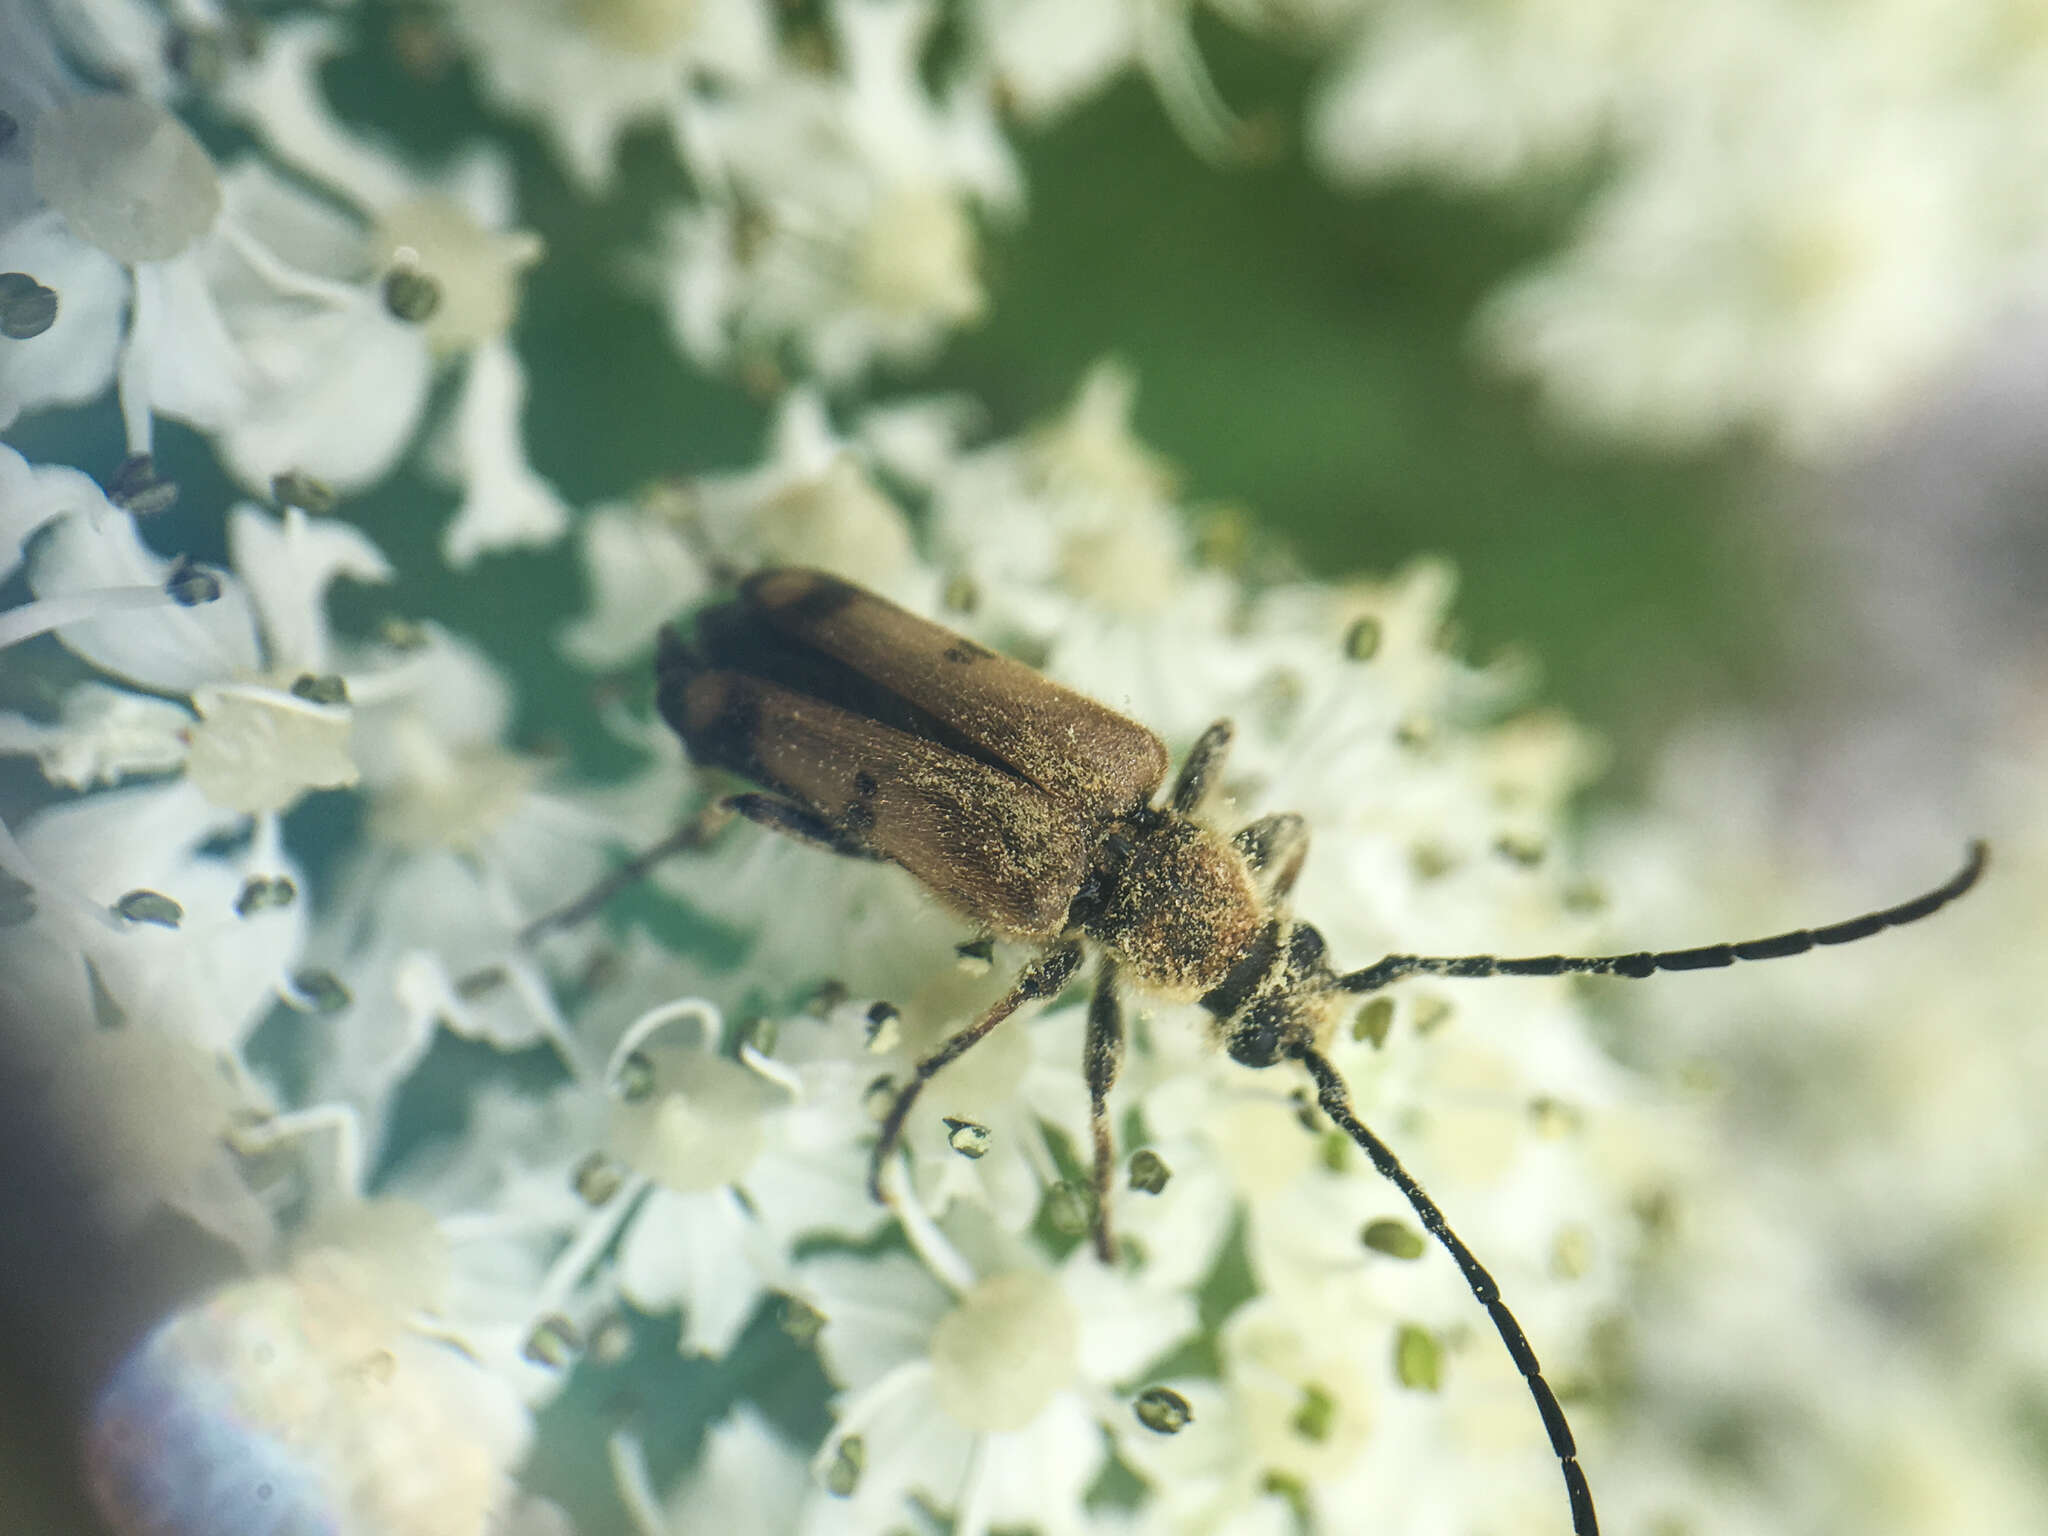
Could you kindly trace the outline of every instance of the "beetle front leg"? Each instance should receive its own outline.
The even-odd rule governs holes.
[[[1191,816],[1201,805],[1219,778],[1234,735],[1234,728],[1230,720],[1219,720],[1208,727],[1190,750],[1173,787],[1170,804],[1174,812]]]
[[[1289,895],[1302,869],[1308,851],[1309,833],[1305,819],[1296,812],[1283,812],[1265,816],[1246,825],[1233,836],[1232,843],[1246,858],[1261,891],[1272,899],[1283,899]]]

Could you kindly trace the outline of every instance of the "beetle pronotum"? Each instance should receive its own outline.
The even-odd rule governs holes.
[[[665,628],[657,657],[658,707],[699,765],[727,770],[764,788],[724,802],[746,819],[836,854],[896,863],[986,932],[1039,947],[1000,1001],[919,1061],[882,1120],[869,1172],[874,1196],[925,1084],[1024,1005],[1058,996],[1080,969],[1086,942],[1099,952],[1083,1057],[1092,1118],[1095,1249],[1106,1260],[1113,1254],[1108,1211],[1112,1150],[1106,1102],[1123,1057],[1123,990],[1201,1004],[1225,1053],[1247,1068],[1297,1061],[1315,1083],[1319,1106],[1404,1196],[1423,1225],[1451,1255],[1525,1380],[1563,1472],[1576,1536],[1595,1536],[1598,1519],[1566,1417],[1495,1281],[1384,1142],[1353,1113],[1345,1085],[1321,1046],[1342,1003],[1417,973],[1453,978],[1598,974],[1632,977],[1771,959],[1858,940],[1929,915],[1970,888],[1983,872],[1988,850],[1975,842],[1961,871],[1932,891],[1863,917],[1760,939],[1678,950],[1592,957],[1388,956],[1356,971],[1333,970],[1320,932],[1287,909],[1309,845],[1305,821],[1291,812],[1266,815],[1227,837],[1197,820],[1233,738],[1228,721],[1214,723],[1195,743],[1161,804],[1169,757],[1148,728],[868,591],[818,571],[771,568],[741,581],[737,599],[699,613],[692,639]]]

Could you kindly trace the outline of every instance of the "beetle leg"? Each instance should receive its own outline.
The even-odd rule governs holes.
[[[1087,1035],[1084,1050],[1084,1071],[1090,1096],[1093,1149],[1093,1241],[1099,1259],[1106,1264],[1114,1262],[1115,1250],[1109,1207],[1114,1153],[1107,1104],[1108,1095],[1119,1073],[1124,1052],[1124,1033],[1114,962],[1105,954],[1099,963],[1097,983],[1089,1005]]]
[[[1284,812],[1265,816],[1246,825],[1232,839],[1233,844],[1246,858],[1263,893],[1273,898],[1284,898],[1289,894],[1301,871],[1308,849],[1309,834],[1306,820],[1298,813]]]
[[[755,823],[797,841],[841,856],[876,861],[885,861],[883,855],[870,848],[851,833],[802,806],[773,796],[756,793],[743,793],[728,797],[723,803],[726,808]]]
[[[1191,749],[1174,784],[1170,803],[1173,810],[1184,815],[1193,814],[1200,806],[1220,774],[1235,731],[1229,720],[1219,720],[1207,728]]]
[[[1025,1003],[1054,997],[1065,988],[1080,966],[1083,951],[1078,941],[1068,940],[1055,944],[1026,965],[1009,991],[974,1023],[956,1033],[917,1062],[911,1079],[897,1094],[882,1123],[870,1163],[869,1192],[879,1202],[883,1202],[882,1171],[900,1144],[903,1127],[926,1082],[981,1040]]]

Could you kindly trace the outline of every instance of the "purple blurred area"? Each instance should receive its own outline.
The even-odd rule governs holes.
[[[84,1179],[62,1154],[66,1139],[50,1118],[46,1086],[24,1063],[16,1020],[0,1015],[0,1531],[9,1536],[116,1536],[93,1514],[83,1489],[79,1435],[97,1385],[158,1318],[233,1271],[232,1255],[182,1219],[168,1217],[118,1239],[94,1219]]]

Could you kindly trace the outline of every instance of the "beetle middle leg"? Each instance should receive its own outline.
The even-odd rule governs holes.
[[[1107,1107],[1107,1097],[1119,1073],[1124,1051],[1122,1012],[1116,988],[1116,969],[1106,953],[1099,963],[1096,987],[1089,1006],[1083,1069],[1089,1091],[1093,1148],[1093,1241],[1099,1259],[1106,1264],[1114,1262],[1115,1248],[1109,1209],[1114,1153]]]
[[[911,1079],[897,1094],[882,1122],[871,1160],[869,1186],[872,1197],[883,1202],[882,1177],[887,1163],[899,1144],[904,1124],[927,1082],[1026,1003],[1055,997],[1067,986],[1080,966],[1083,951],[1078,941],[1069,940],[1055,944],[1026,965],[1005,996],[968,1027],[957,1032],[917,1062]]]

